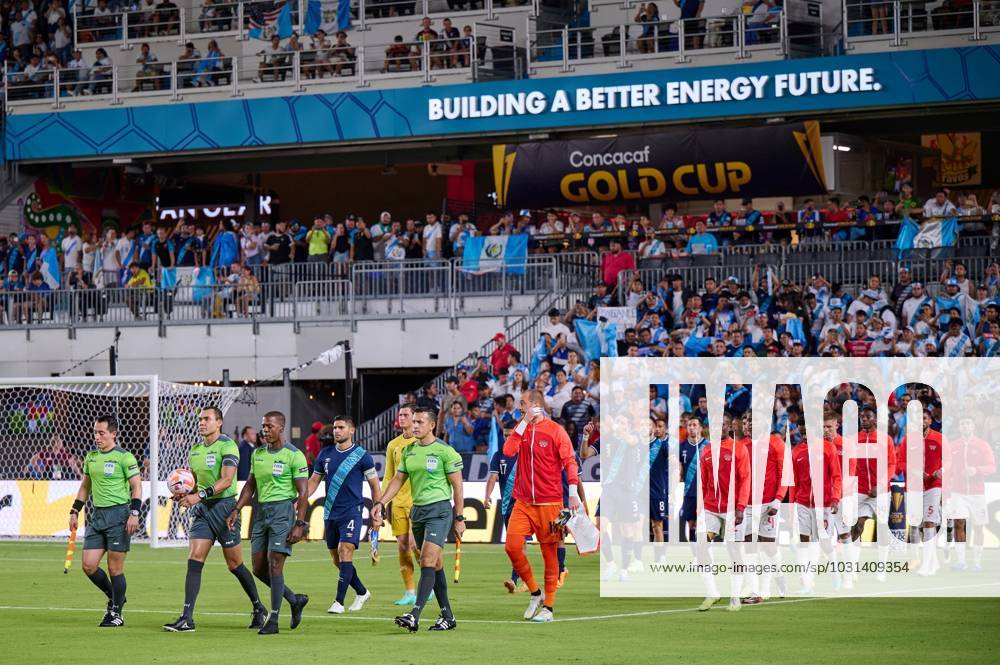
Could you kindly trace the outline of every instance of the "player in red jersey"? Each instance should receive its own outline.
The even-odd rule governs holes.
[[[943,462],[946,481],[945,513],[953,519],[954,535],[957,558],[952,567],[957,570],[964,570],[966,566],[966,543],[968,539],[967,525],[971,522],[972,528],[973,568],[977,571],[981,570],[981,565],[985,526],[988,520],[984,480],[996,471],[996,462],[990,444],[975,435],[976,427],[975,421],[970,416],[961,416],[959,422],[960,437],[950,441]]]
[[[769,544],[777,541],[778,511],[786,490],[781,485],[785,448],[785,440],[782,435],[769,435],[766,447],[757,453],[761,456],[764,469],[762,476],[763,488],[760,503],[756,503],[756,494],[751,487],[750,504],[746,507],[743,523],[744,541],[751,544],[745,546],[745,559],[749,568],[756,571],[760,558],[760,551],[765,551],[769,560],[777,553],[777,547]],[[753,471],[755,455],[752,446],[752,412],[748,410],[740,417],[741,444],[747,446],[751,486],[753,485]],[[763,585],[766,596],[770,595],[770,574],[765,578],[752,572],[749,578],[749,595],[741,600],[745,604],[756,604],[762,601],[759,587]],[[760,548],[754,540],[755,530],[757,535],[757,542],[766,544]]]
[[[859,419],[861,427],[858,433],[856,450],[853,458],[849,458],[849,463],[854,465],[852,472],[856,474],[857,484],[857,493],[855,498],[857,507],[857,519],[851,530],[851,540],[859,544],[866,521],[870,518],[876,520],[877,548],[881,567],[877,577],[880,581],[884,580],[884,568],[887,561],[890,535],[888,531],[888,503],[890,495],[890,476],[894,474],[896,468],[895,447],[887,435],[877,431],[877,413],[875,407],[870,404],[864,404],[860,410]],[[879,478],[878,467],[878,457],[884,454],[886,462],[883,474]]]
[[[830,539],[840,535],[835,531],[834,522],[840,511],[840,502],[842,495],[842,479],[838,453],[833,440],[836,436],[837,426],[836,416],[828,413],[824,418],[824,435],[820,470],[822,474],[822,497],[819,501],[816,496],[817,486],[813,483],[808,445],[805,438],[793,448],[791,460],[795,483],[791,488],[790,499],[795,504],[801,542],[810,544],[797,550],[800,555],[800,563],[808,566],[802,577],[802,588],[799,595],[813,595],[813,575],[809,570],[809,565],[818,563],[820,546],[829,555],[834,554]],[[818,516],[816,508],[822,508],[822,517]]]
[[[515,570],[528,587],[531,597],[524,618],[537,623],[552,621],[559,571],[557,551],[562,535],[552,527],[563,507],[562,477],[564,469],[568,480],[568,507],[575,512],[580,506],[577,489],[579,475],[571,441],[564,428],[546,416],[544,397],[539,390],[528,390],[521,395],[521,409],[524,416],[503,444],[503,455],[518,457],[513,494],[515,504],[507,528],[506,551]],[[525,538],[533,534],[539,543],[544,562],[544,599],[524,551]]]
[[[917,573],[922,576],[933,575],[939,568],[935,542],[941,522],[942,494],[942,467],[943,441],[940,433],[932,429],[933,417],[929,410],[924,410],[922,419],[923,431],[923,468],[921,474],[921,483],[917,484],[917,474],[907,474],[907,437],[903,438],[899,447],[896,468],[896,472],[906,475],[907,489],[912,491],[916,487],[923,487],[922,542],[921,566]]]
[[[827,529],[829,536],[834,539],[834,556],[838,557],[838,549],[843,549],[851,568],[842,579],[843,587],[850,590],[857,577],[857,570],[860,558],[860,547],[851,540],[851,530],[846,524],[843,507],[838,505],[838,510],[830,514]],[[842,490],[840,496],[842,497],[849,491],[843,481],[845,477],[856,479],[856,459],[850,458],[846,471],[844,465],[844,450],[842,437],[838,434],[839,420],[836,414],[830,412],[824,416],[824,441],[829,441],[833,446],[836,456],[835,462],[841,479]]]
[[[706,446],[702,452],[699,465],[704,513],[698,518],[698,530],[706,535],[708,543],[712,541],[719,535],[723,535],[734,563],[743,564],[738,541],[742,540],[742,524],[750,493],[750,467],[748,447],[740,442],[741,436],[741,427],[735,431],[736,442],[733,437],[724,438],[717,448],[714,444]],[[702,575],[707,587],[707,595],[699,610],[706,611],[719,600],[720,596],[711,573],[703,571]],[[743,574],[734,573],[731,578],[730,610],[739,610]],[[699,564],[711,564],[711,553],[703,539],[699,537]],[[718,452],[718,470],[713,461],[713,448]],[[729,508],[734,510],[732,524],[727,524]],[[738,419],[734,419],[732,427],[737,428]]]

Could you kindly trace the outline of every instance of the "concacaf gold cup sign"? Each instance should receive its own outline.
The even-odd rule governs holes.
[[[826,191],[818,121],[754,128],[702,130],[630,135],[611,138],[493,145],[494,179],[499,206],[530,207],[586,205],[663,200],[673,201],[714,198],[821,194]]]

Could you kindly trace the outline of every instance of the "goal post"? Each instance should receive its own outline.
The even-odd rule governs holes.
[[[154,547],[181,544],[186,540],[188,515],[169,499],[165,481],[172,469],[186,467],[190,446],[199,439],[198,414],[203,407],[216,406],[225,414],[242,391],[238,388],[190,385],[165,381],[153,376],[0,378],[0,540],[42,540],[68,537],[67,515],[80,484],[80,467],[87,452],[93,449],[93,422],[102,415],[112,415],[118,423],[117,444],[135,455],[142,473],[143,497],[139,530],[133,540],[149,542]]]

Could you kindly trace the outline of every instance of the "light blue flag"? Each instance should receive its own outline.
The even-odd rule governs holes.
[[[54,246],[51,246],[42,253],[40,271],[46,284],[52,289],[58,289],[60,285],[60,274],[58,258],[58,253]]]
[[[166,289],[172,289],[176,287],[177,283],[177,273],[176,268],[162,268],[160,274],[160,287]]]
[[[491,416],[491,427],[489,437],[487,455],[487,460],[492,460],[493,455],[499,450],[503,440],[502,432],[496,418]]]
[[[709,349],[714,339],[710,337],[701,337],[691,336],[684,342],[684,353],[686,357],[696,357]]]
[[[606,324],[603,332],[604,338],[602,348],[604,357],[618,357],[617,336],[617,324],[613,323]]]
[[[524,274],[527,257],[528,235],[511,235],[507,236],[480,236],[467,239],[463,254],[462,271],[479,274],[498,271],[502,270],[514,274]]]
[[[601,349],[601,339],[599,335],[598,326],[598,322],[577,318],[574,322],[577,340],[579,344],[589,359],[597,359],[602,356]]]
[[[545,342],[544,337],[540,335],[539,341],[538,341],[532,355],[529,369],[530,379],[534,379],[538,374],[541,363],[548,355],[548,349]]]
[[[907,250],[916,249],[929,249],[954,246],[957,241],[959,230],[959,225],[956,217],[928,220],[919,225],[911,219],[904,219],[901,224],[896,243],[896,249],[901,253]]]
[[[806,337],[801,319],[797,318],[789,318],[785,324],[785,331],[791,336],[793,340],[802,342],[804,345],[806,342]]]
[[[206,299],[212,298],[213,286],[215,282],[213,271],[208,268],[196,268],[193,274],[193,279],[192,298],[194,302],[200,303]]]

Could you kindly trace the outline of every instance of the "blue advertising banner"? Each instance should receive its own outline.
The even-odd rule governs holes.
[[[60,112],[8,115],[6,127],[6,158],[13,160],[36,160],[239,148],[549,129],[579,126],[622,125],[731,116],[771,115],[1000,99],[1000,77],[994,76],[1000,61],[1000,46],[892,52],[705,67],[453,85],[203,102],[179,102],[156,105],[73,111],[71,103]]]

